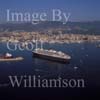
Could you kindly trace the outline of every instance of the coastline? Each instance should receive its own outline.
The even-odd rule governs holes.
[[[43,41],[41,42],[48,43],[52,43],[50,44],[57,43],[61,44],[66,43],[76,43],[91,42],[89,43],[94,42],[100,42],[100,35],[89,35],[75,34],[62,34],[58,35],[60,34],[56,35],[54,34],[50,35],[46,34],[41,34],[36,32],[26,33],[28,32],[23,32],[21,33],[13,33],[7,36],[2,35],[0,38],[0,42],[7,42],[16,43],[27,42],[31,42],[35,43],[36,41],[36,40],[40,42]]]

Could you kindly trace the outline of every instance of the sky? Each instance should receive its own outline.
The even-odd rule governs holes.
[[[70,19],[68,20],[73,21],[93,21],[100,20],[100,0],[0,0],[0,21],[4,21],[5,19],[6,9],[9,9],[13,11],[20,11],[25,12],[23,11],[32,12],[40,12],[44,11],[48,12],[52,9],[62,9],[60,10],[64,11],[68,13],[71,13]]]

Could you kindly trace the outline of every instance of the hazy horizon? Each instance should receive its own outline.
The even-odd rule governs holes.
[[[100,1],[98,0],[91,0],[93,1],[89,0],[7,0],[9,1],[5,0],[0,0],[0,23],[7,21],[5,20],[6,14],[6,10],[9,9],[13,11],[24,12],[22,13],[27,12],[31,12],[29,13],[36,12],[45,12],[50,13],[48,12],[52,9],[60,9],[65,12],[67,13],[71,13],[71,15],[68,21],[75,22],[79,22],[94,21],[100,21],[100,15],[99,10],[100,12],[100,5],[99,7]]]

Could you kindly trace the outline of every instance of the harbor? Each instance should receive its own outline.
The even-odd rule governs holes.
[[[99,65],[100,66],[99,60],[100,56],[100,51],[95,45],[95,43],[90,43],[72,44],[62,44],[64,45],[55,44],[51,45],[51,44],[44,43],[44,49],[50,50],[51,48],[54,50],[59,51],[59,50],[71,56],[71,60],[70,63],[63,63],[57,62],[50,60],[41,59],[31,56],[33,55],[32,51],[23,50],[25,51],[16,50],[16,52],[10,51],[11,54],[15,56],[15,57],[19,56],[24,58],[25,59],[21,61],[7,62],[0,62],[0,72],[1,80],[3,79],[5,83],[5,81],[7,76],[10,75],[19,75],[19,76],[24,74],[24,73],[28,75],[41,75],[41,78],[50,78],[59,77],[57,76],[64,78],[68,77],[71,78],[77,79],[78,78],[83,78],[84,80],[88,80],[86,81],[87,85],[85,86],[89,87],[93,87],[94,85],[98,87],[99,85],[100,87],[100,80],[96,78],[99,74],[100,69]],[[3,54],[5,52],[9,52],[9,51],[6,47],[6,44],[2,43],[4,44],[0,44],[0,51],[1,49]],[[94,83],[97,82],[98,80],[98,83]],[[41,48],[40,45],[39,48]],[[91,76],[94,75],[94,77]]]

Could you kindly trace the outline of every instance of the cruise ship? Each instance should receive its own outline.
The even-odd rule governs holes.
[[[63,52],[50,49],[51,50],[43,49],[42,45],[41,48],[37,48],[36,46],[36,48],[33,52],[33,57],[36,57],[48,60],[60,62],[65,63],[69,62],[71,58],[72,57],[67,54],[63,53]]]

